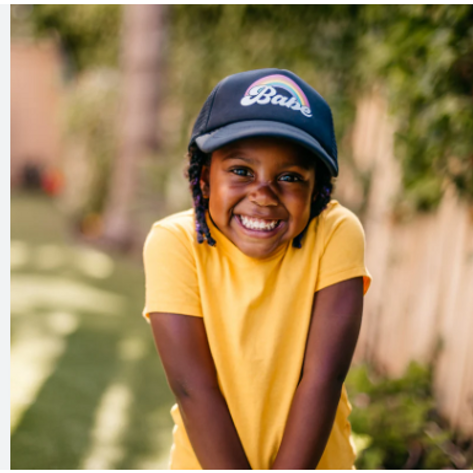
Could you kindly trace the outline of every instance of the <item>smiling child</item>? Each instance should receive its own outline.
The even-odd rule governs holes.
[[[338,173],[337,151],[330,107],[313,88],[289,70],[263,69],[235,74],[221,81],[211,93],[198,116],[189,145],[189,180],[195,208],[168,217],[154,224],[145,243],[146,304],[143,314],[151,323],[154,337],[176,404],[171,410],[175,425],[170,467],[176,469],[353,469],[355,456],[348,417],[351,409],[344,384],[360,330],[364,294],[369,287],[370,276],[364,264],[364,233],[357,216],[331,198],[332,180]]]

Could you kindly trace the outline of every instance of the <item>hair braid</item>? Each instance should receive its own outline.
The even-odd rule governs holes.
[[[187,174],[190,184],[190,188],[193,199],[193,204],[195,211],[195,220],[196,224],[197,240],[199,244],[203,242],[205,238],[210,246],[215,246],[216,242],[212,237],[207,223],[205,214],[208,207],[208,199],[205,199],[200,188],[200,178],[203,166],[209,164],[210,158],[209,156],[201,151],[196,147],[192,147],[188,154],[189,164],[187,170]]]
[[[327,167],[317,159],[315,171],[316,173],[316,186],[315,190],[316,194],[316,199],[312,202],[309,220],[303,231],[293,239],[293,247],[298,248],[302,248],[302,240],[309,225],[312,219],[320,215],[322,211],[326,208],[331,199],[331,195],[333,188],[333,184],[330,172],[329,172]]]

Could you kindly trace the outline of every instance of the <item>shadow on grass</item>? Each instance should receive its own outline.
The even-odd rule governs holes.
[[[152,345],[149,355],[140,362],[136,369],[132,371],[129,385],[133,388],[134,401],[130,408],[129,423],[122,442],[124,454],[120,462],[115,465],[115,469],[124,469],[143,468],[148,469],[167,468],[170,445],[172,441],[172,432],[173,422],[169,410],[174,401],[169,388],[164,380],[165,376],[154,348]],[[147,462],[144,466],[143,459],[160,457],[159,464]]]
[[[171,440],[172,422],[169,410],[173,400],[150,336],[143,340],[131,331],[127,335],[133,340],[139,340],[142,353],[137,359],[125,360],[123,354],[123,330],[120,321],[114,330],[96,326],[89,327],[84,321],[76,332],[67,337],[65,351],[58,361],[52,374],[46,379],[34,401],[24,413],[11,438],[11,469],[84,469],[84,462],[91,451],[98,452],[99,461],[105,461],[104,466],[116,469],[134,469],[143,467],[153,469],[166,467]],[[120,451],[112,458],[107,457],[109,445],[102,446],[100,440],[94,437],[94,430],[105,393],[117,381],[125,387],[130,396],[130,405],[125,409],[117,409],[110,424],[111,429],[116,428],[115,419],[124,419],[123,433],[112,446]]]
[[[117,340],[116,334],[101,330],[92,330],[81,327],[69,337],[66,351],[59,361],[54,372],[44,384],[35,401],[25,413],[11,439],[11,469],[73,469],[78,467],[88,445],[95,412],[101,397],[112,377],[117,366],[116,349]]]

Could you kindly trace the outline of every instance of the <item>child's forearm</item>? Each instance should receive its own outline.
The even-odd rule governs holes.
[[[218,388],[199,390],[179,397],[178,402],[187,433],[195,453],[203,469],[251,469],[224,398]]]
[[[225,400],[219,388],[216,370],[210,351],[204,324],[202,319],[181,314],[151,313],[150,318],[154,336],[170,387],[177,400],[188,437],[203,469],[251,469],[248,462]]]
[[[291,408],[280,448],[271,469],[315,469],[318,464],[323,453],[331,431],[340,397],[342,384],[334,382],[331,386],[326,383],[311,383],[303,378],[296,391]]]
[[[332,428],[340,398],[343,383],[349,368],[358,337],[361,322],[363,303],[363,278],[357,277],[327,287],[315,293],[313,312],[304,359],[302,380],[296,390],[279,451],[273,465],[273,469],[315,469],[322,456]]]

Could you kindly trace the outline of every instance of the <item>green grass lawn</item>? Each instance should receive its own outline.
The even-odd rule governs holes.
[[[106,254],[74,240],[71,236],[64,218],[53,201],[41,195],[13,195],[11,204],[11,468],[16,469],[165,469],[167,465],[172,436],[172,420],[169,413],[173,400],[154,346],[149,326],[141,316],[144,293],[144,278],[141,263],[116,255]]]

